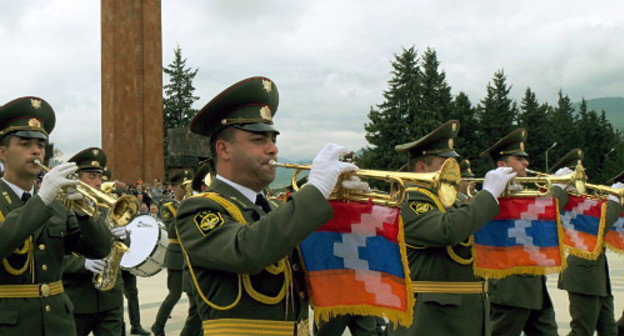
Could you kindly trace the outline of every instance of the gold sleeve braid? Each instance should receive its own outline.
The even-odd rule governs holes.
[[[292,286],[293,277],[289,262],[287,258],[282,259],[275,265],[268,266],[265,270],[271,274],[275,275],[284,274],[284,284],[276,296],[269,296],[256,291],[253,287],[249,274],[238,274],[238,291],[237,298],[230,305],[224,306],[219,306],[208,300],[201,289],[197,281],[190,259],[182,241],[180,241],[181,247],[190,271],[191,277],[196,288],[200,296],[205,303],[211,307],[218,310],[227,310],[236,306],[240,300],[242,292],[242,286],[248,295],[258,302],[270,305],[274,305],[284,300]],[[232,218],[243,225],[248,224],[239,208],[232,203],[216,193],[204,193],[195,196],[198,197],[206,197],[216,202],[224,208]],[[179,237],[178,229],[176,225],[176,233]]]
[[[406,192],[412,191],[421,192],[434,201],[435,204],[439,211],[446,212],[446,209],[439,200],[433,193],[426,189],[417,187],[411,187],[406,190]],[[462,265],[470,265],[474,260],[474,255],[471,255],[471,257],[466,259],[461,257],[455,253],[452,246],[446,246],[447,253],[452,260]],[[471,235],[467,242],[461,242],[458,244],[465,247],[469,247],[473,245],[474,239],[472,235]],[[424,249],[428,246],[415,246],[406,244],[407,247],[414,249]]]

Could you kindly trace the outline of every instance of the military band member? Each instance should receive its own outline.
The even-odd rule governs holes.
[[[186,195],[187,191],[183,182],[191,180],[192,176],[190,172],[186,171],[180,171],[171,177],[169,183],[169,188],[173,195],[173,200],[162,205],[160,216],[164,223],[168,233],[169,241],[165,255],[164,265],[167,269],[167,287],[169,291],[168,295],[163,301],[159,309],[154,323],[151,328],[154,336],[164,336],[164,328],[168,318],[172,310],[181,297],[182,291],[182,274],[184,263],[184,259],[177,235],[174,226],[176,213],[180,203]]]
[[[278,106],[278,93],[275,84],[269,78],[253,77],[236,83],[211,100],[194,118],[190,128],[193,133],[210,137],[212,154],[216,167],[216,176],[210,185],[209,192],[192,197],[183,202],[178,210],[176,222],[183,251],[188,255],[189,269],[195,287],[193,293],[202,320],[204,335],[239,335],[243,329],[250,335],[293,335],[297,332],[307,332],[308,300],[303,280],[302,266],[294,249],[307,236],[333,217],[333,211],[327,200],[341,173],[358,168],[354,165],[338,161],[339,156],[347,151],[342,147],[329,144],[317,155],[312,164],[309,182],[278,208],[261,193],[275,178],[275,168],[268,163],[277,157],[276,137],[279,133],[273,126],[272,119]]]
[[[104,259],[90,259],[83,256],[73,254],[65,256],[63,263],[64,268],[63,275],[63,282],[66,291],[74,306],[74,317],[76,325],[76,335],[85,336],[92,332],[94,336],[116,336],[122,334],[123,322],[123,297],[121,276],[118,275],[114,287],[107,291],[102,291],[95,287],[92,280],[94,276],[104,270],[106,263]],[[78,167],[78,179],[97,190],[101,187],[103,174],[107,161],[106,155],[102,149],[95,147],[91,147],[80,151],[67,161],[75,163]],[[112,230],[114,237],[122,240],[126,239],[125,227],[117,227]],[[103,221],[109,213],[105,209],[99,209]]]
[[[436,191],[424,186],[416,185],[414,190],[408,193],[408,198],[401,208],[406,242],[415,299],[413,324],[409,327],[388,328],[388,335],[461,335],[470,336],[489,335],[488,305],[485,283],[474,276],[472,267],[473,259],[471,250],[472,242],[472,234],[497,215],[499,211],[497,197],[503,192],[508,181],[515,175],[507,168],[500,168],[487,173],[483,185],[483,190],[479,192],[468,202],[459,200],[446,209],[436,195]],[[459,122],[451,120],[417,141],[396,146],[396,151],[409,152],[408,170],[417,173],[427,173],[439,171],[446,159],[459,157],[452,146],[459,129]]]
[[[596,260],[589,260],[572,255],[567,256],[567,268],[560,274],[558,288],[568,291],[569,303],[569,311],[572,319],[570,323],[571,330],[568,336],[591,336],[596,332],[600,335],[616,335],[616,326],[614,316],[613,298],[610,281],[606,254],[604,248]],[[618,219],[623,210],[619,199],[614,196],[610,196],[607,202],[607,210],[604,231],[599,233],[602,239]],[[583,159],[583,151],[577,148],[565,155],[551,170],[552,171],[562,168],[568,168],[571,172]],[[624,186],[617,183],[611,187],[620,188]]]
[[[523,275],[512,275],[503,279],[490,281],[490,291],[492,335],[496,336],[500,335],[513,336],[519,335],[524,331],[526,335],[558,335],[554,309],[547,289],[545,276]],[[513,131],[481,154],[481,156],[490,156],[497,167],[511,167],[518,176],[526,176],[526,169],[529,164],[528,155],[525,151],[525,146],[527,134],[526,130],[521,128]],[[554,186],[551,193],[559,200],[559,206],[563,207],[567,202],[568,198],[566,193],[559,187]],[[522,188],[522,185],[515,185],[516,188]],[[560,170],[554,175],[560,175]]]
[[[67,199],[79,199],[80,195],[65,188],[77,185],[77,181],[66,178],[77,170],[75,163],[62,164],[53,168],[44,176],[39,190],[34,190],[34,182],[41,169],[34,161],[44,159],[44,146],[55,124],[55,116],[52,107],[43,99],[35,97],[22,97],[7,103],[0,108],[0,159],[5,165],[5,173],[0,183],[0,256],[2,262],[0,269],[0,335],[75,335],[73,305],[65,293],[61,280],[63,256],[74,251],[90,258],[104,258],[111,250],[111,236],[105,225],[96,218],[91,218],[66,209],[55,197],[64,188]]]

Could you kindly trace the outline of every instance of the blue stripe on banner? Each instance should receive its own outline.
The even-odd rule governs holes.
[[[559,245],[557,227],[555,221],[534,220],[492,220],[480,229],[474,235],[476,244],[488,246],[501,247],[508,247],[520,245],[524,245],[523,242],[532,241],[532,246],[545,247],[553,247]]]
[[[595,217],[582,214],[579,214],[569,222],[571,224],[565,223],[564,219],[571,214],[565,214],[569,211],[564,211],[561,216],[562,225],[567,228],[571,228],[577,231],[585,233],[594,235],[598,235],[598,230],[600,219]]]
[[[385,272],[400,277],[404,277],[403,269],[398,245],[380,236],[371,237],[348,233],[341,233],[325,231],[313,233],[299,245],[308,271],[314,271],[347,269],[358,269]],[[349,267],[344,267],[346,258]]]

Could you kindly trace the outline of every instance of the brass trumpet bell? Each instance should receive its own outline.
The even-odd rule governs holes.
[[[590,183],[585,183],[586,187],[596,192],[597,196],[604,197],[606,196],[604,195],[612,195],[619,198],[620,200],[620,204],[624,204],[624,189],[618,189],[603,185],[592,184]]]
[[[456,200],[461,178],[459,165],[454,158],[449,158],[443,164],[439,171],[431,173],[418,173],[385,171],[362,169],[341,175],[334,191],[332,192],[331,199],[339,199],[364,202],[370,200],[376,204],[391,206],[398,206],[405,202],[410,184],[424,186],[433,190],[437,193],[438,198],[445,207],[451,206]],[[370,192],[362,192],[349,190],[342,187],[341,181],[345,180],[350,175],[357,176],[364,179],[372,179],[384,181],[391,184],[390,193]],[[295,170],[292,176],[292,186],[294,191],[299,190],[297,183],[297,175],[302,171],[311,169],[311,165],[301,165],[282,163],[276,161],[272,161],[268,163],[272,166],[286,168]]]

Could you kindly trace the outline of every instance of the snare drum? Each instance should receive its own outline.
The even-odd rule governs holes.
[[[137,276],[148,277],[155,275],[163,268],[165,255],[167,248],[168,241],[166,232],[162,227],[162,223],[153,217],[148,215],[139,215],[131,223],[126,226],[130,237],[130,242],[129,251],[125,253],[121,260],[121,268]]]

